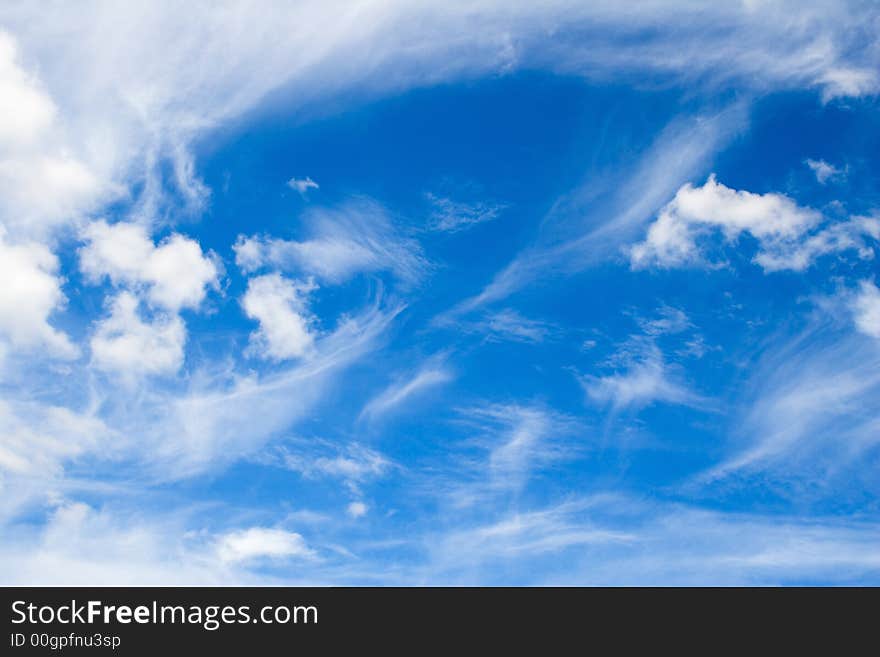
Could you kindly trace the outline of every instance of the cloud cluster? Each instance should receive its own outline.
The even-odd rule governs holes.
[[[54,228],[65,223],[82,220],[86,213],[116,194],[113,183],[103,180],[85,163],[69,151],[63,131],[61,112],[36,74],[23,68],[20,50],[14,38],[4,31],[0,31],[0,113],[4,118],[0,134],[0,222],[17,237],[46,238]]]
[[[174,374],[183,365],[186,330],[182,319],[178,316],[158,315],[151,323],[144,322],[139,315],[139,300],[129,292],[122,292],[111,302],[109,316],[97,322],[90,344],[94,366],[99,370],[116,373],[129,379],[145,375]]]
[[[16,244],[10,243],[0,225],[0,320],[0,339],[7,341],[13,348],[32,352],[36,349],[45,349],[50,355],[62,358],[75,358],[79,351],[66,334],[53,327],[49,322],[52,313],[65,307],[66,298],[62,291],[63,279],[58,275],[59,262],[56,256],[42,243],[31,241]]]
[[[150,239],[143,225],[123,222],[111,224],[97,220],[86,227],[81,234],[85,244],[79,251],[80,269],[90,281],[99,282],[106,277],[115,285],[124,285],[144,292],[151,305],[173,312],[186,308],[198,309],[205,297],[208,288],[218,284],[218,268],[212,259],[204,254],[197,241],[175,233],[157,245]]]
[[[307,296],[318,287],[311,281],[299,282],[284,278],[278,272],[255,277],[249,280],[247,290],[242,299],[242,306],[247,316],[258,321],[260,325],[258,331],[251,336],[250,348],[256,355],[278,361],[302,357],[310,350],[314,342],[314,335],[310,327],[314,320],[307,310]]]
[[[174,233],[158,244],[154,243],[143,225],[126,222],[112,224],[99,220],[88,224],[80,233],[84,244],[79,250],[79,266],[86,280],[96,284],[108,279],[119,291],[108,304],[109,315],[96,322],[91,340],[92,364],[99,370],[113,373],[132,381],[147,375],[166,375],[176,373],[183,364],[187,330],[178,313],[185,308],[197,310],[201,307],[210,287],[218,287],[219,269],[212,257],[204,254],[197,241]],[[141,316],[142,297],[155,315],[150,321],[144,321]]]
[[[746,232],[758,241],[759,249],[753,260],[767,271],[791,270],[804,271],[820,256],[854,249],[862,259],[871,259],[874,254],[871,244],[880,237],[880,220],[872,217],[857,217],[819,229],[824,220],[822,214],[816,210],[800,206],[787,196],[774,193],[758,194],[729,188],[718,182],[713,174],[702,187],[695,187],[689,183],[682,186],[649,227],[644,241],[633,246],[629,252],[634,270],[654,266],[664,267],[701,266],[709,265],[699,244],[718,230],[726,243],[733,242]]]

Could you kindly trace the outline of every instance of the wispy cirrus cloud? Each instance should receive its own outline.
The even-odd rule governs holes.
[[[584,427],[577,419],[539,404],[496,403],[460,409],[456,422],[464,428],[467,437],[459,446],[460,454],[446,480],[432,484],[432,490],[439,491],[445,504],[451,504],[453,509],[494,509],[499,504],[505,508],[522,494],[532,479],[549,467],[572,458],[587,447],[586,441],[577,438],[584,432]]]
[[[430,193],[425,196],[433,207],[431,215],[431,228],[438,231],[447,232],[457,232],[466,230],[476,225],[495,220],[506,207],[506,205],[482,201],[476,202],[469,202],[457,201]]]
[[[505,298],[537,279],[576,273],[594,264],[617,257],[620,248],[635,237],[641,228],[685,180],[706,166],[713,153],[745,124],[744,106],[735,104],[725,109],[691,117],[677,117],[665,127],[635,163],[620,167],[610,179],[589,180],[556,201],[541,223],[541,233],[535,243],[522,251],[476,295],[466,299],[445,313],[441,318],[458,317]]]
[[[340,283],[359,273],[371,273],[390,272],[404,284],[413,285],[421,279],[429,267],[416,240],[401,235],[396,231],[386,210],[375,202],[361,199],[332,209],[308,209],[303,218],[310,236],[303,240],[288,240],[263,236],[239,236],[234,248],[237,264],[244,272],[249,273],[268,268],[314,276],[332,283]]]
[[[287,440],[260,458],[266,462],[297,472],[308,479],[327,478],[342,480],[356,493],[363,484],[381,478],[390,472],[396,466],[391,460],[378,451],[358,443],[340,444],[332,441],[313,439]]]
[[[855,332],[850,321],[840,322],[828,313],[846,317],[844,303],[852,303],[852,294],[842,299],[831,300],[829,307],[816,309],[810,322],[802,332],[778,339],[754,364],[737,403],[738,410],[729,435],[729,455],[719,464],[710,468],[698,479],[709,482],[728,477],[748,477],[760,473],[782,485],[807,479],[814,482],[829,481],[841,476],[859,476],[861,486],[872,489],[879,483],[870,471],[857,472],[878,444],[876,429],[880,424],[880,409],[876,402],[880,386],[880,349],[875,339]]]
[[[453,380],[454,376],[451,370],[442,363],[442,359],[432,359],[412,375],[401,379],[391,384],[373,398],[365,405],[360,414],[360,418],[368,420],[376,420],[397,410],[407,402],[424,393],[431,388],[445,384]]]

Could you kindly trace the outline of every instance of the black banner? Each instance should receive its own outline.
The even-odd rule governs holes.
[[[497,649],[535,649],[541,654],[599,651],[603,654],[627,649],[701,647],[712,652],[721,648],[755,649],[774,641],[786,646],[803,643],[814,648],[823,645],[838,653],[843,642],[867,640],[872,645],[878,597],[877,589],[660,589],[472,588],[1,588],[4,633],[0,655],[51,654],[249,654],[293,654],[301,650],[332,651],[355,647],[373,651],[420,652],[439,649],[458,652],[479,646]]]

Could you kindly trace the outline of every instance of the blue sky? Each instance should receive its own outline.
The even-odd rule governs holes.
[[[13,2],[0,17],[0,273],[7,283],[0,295],[0,580],[5,584],[875,584],[879,582],[880,292],[876,253],[880,239],[879,11],[869,3],[744,2],[718,8],[705,3],[487,3],[195,3],[191,8],[108,6],[40,11]]]

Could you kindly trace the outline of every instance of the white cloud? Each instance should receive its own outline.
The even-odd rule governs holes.
[[[319,189],[319,185],[308,176],[304,179],[291,178],[287,183],[290,188],[295,190],[304,195],[309,189]]]
[[[136,409],[129,403],[121,403],[116,413],[111,413],[108,421],[125,433],[142,437],[141,443],[146,447],[138,454],[143,470],[160,479],[177,479],[208,471],[220,470],[236,460],[253,454],[272,440],[287,437],[336,381],[344,368],[371,351],[401,308],[384,311],[374,304],[357,315],[344,318],[333,331],[316,338],[313,351],[308,358],[262,376],[231,373],[225,369],[193,372],[191,389],[158,393]]]
[[[55,119],[57,111],[54,104],[34,77],[25,73],[19,66],[17,61],[16,45],[9,34],[0,31],[0,112],[4,117],[0,131],[0,144],[6,146],[30,143],[47,131]]]
[[[255,354],[261,357],[279,361],[302,357],[310,351],[314,342],[314,335],[310,326],[313,320],[307,309],[307,296],[318,287],[312,281],[300,282],[287,279],[276,273],[272,273],[250,279],[247,290],[242,300],[242,306],[247,316],[258,321],[260,325],[259,329],[252,335],[250,347]]]
[[[873,548],[880,535],[880,525],[856,517],[815,515],[809,519],[779,514],[754,514],[713,511],[677,503],[661,502],[606,491],[522,510],[502,507],[487,514],[483,506],[478,516],[461,518],[453,527],[430,528],[417,542],[425,549],[425,560],[403,579],[438,585],[480,584],[485,585],[784,585],[806,580],[844,584],[874,580],[880,572],[880,559]]]
[[[298,558],[313,559],[317,554],[308,547],[302,536],[297,533],[275,528],[252,527],[247,529],[232,531],[218,538],[216,548],[219,559],[227,563],[245,562],[262,559],[283,559]]]
[[[788,269],[799,271],[806,269],[820,255],[854,249],[862,259],[873,257],[873,251],[865,241],[865,237],[876,238],[880,233],[880,223],[876,218],[857,217],[812,233],[823,221],[822,214],[813,209],[799,206],[787,196],[773,193],[759,194],[731,189],[717,182],[713,174],[702,187],[694,187],[689,183],[682,186],[671,201],[661,210],[657,219],[648,229],[645,241],[632,246],[630,253],[632,268],[698,266],[707,264],[698,241],[711,235],[713,230],[719,231],[727,243],[734,242],[742,233],[748,233],[758,240],[759,250],[753,260],[768,272]]]
[[[471,75],[523,68],[540,68],[602,80],[642,79],[651,74],[715,91],[720,87],[737,86],[761,92],[781,88],[818,88],[827,101],[838,96],[875,94],[880,86],[877,70],[878,48],[851,25],[874,26],[878,17],[870,6],[776,3],[699,7],[688,1],[640,4],[637,10],[604,2],[584,4],[558,0],[536,4],[482,0],[477,3],[388,3],[376,0],[351,6],[309,0],[259,13],[246,6],[217,9],[212,3],[193,3],[184,10],[167,1],[136,7],[93,2],[46,12],[17,4],[1,9],[0,20],[16,37],[27,70],[40,71],[41,84],[19,70],[8,35],[1,50],[8,72],[2,77],[16,108],[17,134],[34,136],[52,126],[56,138],[32,153],[55,157],[65,150],[94,184],[41,190],[56,222],[66,220],[104,199],[103,190],[145,182],[145,196],[161,195],[163,165],[171,162],[171,186],[188,200],[203,198],[206,191],[193,172],[190,144],[206,131],[253,108],[275,90],[292,109],[339,92],[384,93]],[[17,185],[28,193],[16,207],[40,201],[36,185]],[[27,108],[34,118],[22,119]],[[50,102],[58,108],[53,120]]]
[[[138,289],[145,288],[147,298],[152,305],[175,312],[183,308],[197,309],[205,298],[207,287],[218,285],[218,269],[212,259],[204,255],[198,242],[178,234],[171,235],[157,246],[149,237],[144,227],[138,224],[121,222],[112,225],[102,221],[95,221],[85,228],[82,235],[86,244],[79,250],[80,270],[95,283],[106,276],[116,285],[127,285]]]
[[[490,420],[504,428],[499,440],[495,441],[490,449],[488,463],[492,479],[496,488],[511,489],[521,488],[534,470],[539,466],[558,457],[559,453],[548,441],[571,432],[571,426],[566,419],[539,408],[513,405],[498,405],[479,411],[471,411],[475,416]]]
[[[10,243],[0,226],[0,335],[5,338],[17,349],[32,350],[43,347],[50,355],[62,358],[75,358],[79,352],[67,335],[51,326],[48,321],[52,313],[64,307],[66,300],[61,288],[63,281],[58,274],[59,262],[55,255],[45,246],[37,242]]]
[[[177,316],[158,316],[148,324],[140,318],[138,308],[139,302],[135,296],[123,291],[111,302],[110,316],[97,322],[95,332],[91,340],[92,363],[97,369],[119,374],[125,378],[151,375],[174,374],[183,365],[186,331],[183,321]]]
[[[477,330],[488,334],[490,340],[509,340],[517,342],[534,343],[541,343],[556,331],[556,327],[545,322],[529,319],[512,309],[503,309],[490,315],[484,320],[474,325]]]
[[[374,202],[363,200],[349,203],[335,209],[308,209],[303,217],[311,237],[301,241],[256,236],[250,237],[240,236],[234,247],[237,265],[247,274],[266,267],[312,275],[331,283],[340,283],[361,272],[372,273],[390,271],[405,284],[413,284],[420,280],[428,266],[416,241],[397,234],[385,210]]]
[[[738,386],[739,398],[729,433],[731,454],[700,478],[703,483],[741,473],[760,473],[765,479],[771,472],[776,481],[808,480],[811,488],[835,477],[847,477],[866,471],[864,458],[880,441],[880,414],[876,402],[880,389],[880,354],[875,343],[853,332],[850,325],[836,320],[845,314],[844,302],[854,303],[856,313],[873,310],[874,291],[870,283],[854,301],[849,294],[842,302],[816,314],[803,332],[777,341],[763,350],[761,356],[750,369],[748,378]],[[858,328],[866,333],[872,329],[869,316],[856,315],[869,321]]]
[[[845,174],[844,170],[836,167],[822,160],[806,159],[805,163],[814,173],[818,182],[823,185],[829,182],[840,178]]]
[[[872,260],[875,256],[875,244],[880,238],[880,217],[854,217],[848,220],[838,222],[805,237],[796,243],[775,246],[757,254],[754,260],[767,272],[785,270],[802,271],[808,268],[819,256],[853,250],[861,260]]]
[[[440,496],[445,503],[452,503],[455,509],[470,508],[488,508],[500,498],[508,500],[515,499],[524,489],[534,474],[551,464],[569,458],[582,447],[566,439],[577,436],[582,427],[571,417],[537,405],[507,404],[487,404],[482,406],[462,409],[460,422],[475,432],[463,446],[479,448],[479,456],[465,459],[466,470],[458,475],[447,487],[435,486],[441,491]]]
[[[688,183],[680,188],[672,201],[662,209],[657,219],[649,228],[645,242],[633,247],[631,253],[633,266],[638,268],[656,264],[668,267],[700,262],[700,253],[695,241],[701,229],[712,227],[719,228],[728,242],[734,240],[743,232],[750,232],[764,245],[794,240],[820,221],[821,215],[814,210],[801,208],[786,196],[770,193],[764,195],[731,189],[717,182],[713,174],[702,187],[694,187]]]
[[[355,501],[350,503],[347,507],[346,511],[351,517],[356,519],[365,516],[370,508],[366,504],[360,501]]]
[[[662,130],[635,164],[621,162],[612,178],[588,176],[586,182],[560,197],[541,220],[541,231],[536,242],[517,255],[478,295],[464,300],[439,319],[447,320],[508,296],[535,279],[547,275],[572,275],[617,254],[622,245],[635,239],[641,228],[686,179],[703,171],[712,154],[732,137],[746,123],[745,106],[739,102],[718,112],[676,118]]]
[[[393,383],[367,403],[360,414],[360,418],[376,419],[390,413],[412,398],[422,394],[430,388],[444,384],[452,380],[453,376],[451,372],[441,366],[430,364],[420,370],[410,378]]]
[[[871,337],[880,338],[880,289],[870,281],[861,281],[859,290],[852,304],[855,317],[855,324],[859,331]]]
[[[0,578],[3,582],[40,585],[91,585],[208,584],[217,585],[243,579],[236,573],[225,572],[215,563],[208,563],[198,555],[187,550],[180,528],[175,521],[146,519],[139,512],[120,514],[94,509],[80,502],[64,501],[54,506],[39,534],[26,525],[4,526],[4,532],[10,531],[10,539],[0,546]]]
[[[0,133],[0,222],[19,237],[44,237],[49,229],[65,221],[77,220],[101,198],[108,189],[88,167],[55,142],[59,140],[57,123],[59,112],[43,85],[35,75],[22,69],[17,45],[8,33],[0,31],[0,113],[4,118]]]
[[[341,447],[329,443],[314,440],[298,442],[294,448],[281,447],[277,451],[277,460],[284,467],[297,472],[308,478],[327,477],[340,479],[348,483],[353,488],[362,483],[384,476],[392,467],[392,462],[379,452],[356,443]]]
[[[578,518],[578,511],[582,511],[583,503],[571,502],[540,510],[508,513],[488,523],[458,528],[444,534],[430,536],[426,542],[430,560],[431,581],[465,571],[465,581],[487,581],[478,572],[473,567],[490,567],[518,560],[530,561],[548,555],[554,555],[573,548],[583,550],[590,546],[611,545],[618,547],[636,541],[638,537],[629,531],[604,527]],[[535,573],[529,568],[524,568],[518,581],[535,581]]]
[[[676,381],[672,375],[659,350],[654,346],[650,346],[645,353],[631,361],[623,372],[600,376],[586,376],[581,378],[581,383],[588,397],[598,403],[611,405],[614,410],[639,409],[657,402],[688,405],[699,405],[703,402],[702,398],[691,391],[683,384]]]
[[[63,407],[42,405],[34,402],[14,402],[0,401],[0,471],[39,478],[45,482],[61,474],[65,461],[75,458],[98,446],[106,446],[110,431],[98,418],[87,414],[79,414]],[[4,495],[13,498],[12,491],[4,491]],[[44,484],[43,493],[48,492]]]
[[[427,193],[426,197],[434,208],[431,214],[431,229],[446,232],[456,232],[468,229],[476,225],[496,219],[506,207],[500,204],[483,202],[465,203]]]
[[[265,584],[274,582],[258,573],[262,567],[299,559],[317,563],[315,551],[309,548],[299,534],[274,528],[252,527],[215,534],[196,524],[191,530],[186,523],[196,517],[204,517],[186,508],[158,512],[120,507],[110,503],[96,509],[82,502],[61,498],[49,503],[47,521],[39,529],[28,523],[3,525],[10,538],[0,546],[0,582],[45,585],[196,585]]]
[[[639,323],[642,330],[646,335],[653,336],[679,333],[684,331],[691,327],[692,325],[686,313],[679,309],[667,306],[662,306],[659,310],[659,316],[650,320],[641,320]]]
[[[51,11],[20,3],[0,7],[0,21],[17,34],[19,58],[0,42],[0,142],[0,218],[31,272],[49,273],[39,287],[50,300],[31,315],[37,339],[59,353],[74,354],[68,339],[47,324],[50,311],[60,308],[60,279],[49,249],[32,251],[30,239],[71,222],[75,226],[122,190],[141,190],[132,211],[144,220],[146,241],[161,216],[169,196],[181,196],[188,206],[199,207],[209,192],[200,182],[189,146],[207,131],[257,105],[273,88],[293,108],[335,92],[379,93],[489,71],[544,67],[593,78],[623,80],[657,71],[684,81],[700,80],[711,92],[731,79],[758,91],[796,86],[817,87],[827,96],[871,93],[877,89],[877,47],[859,42],[860,30],[849,29],[852,20],[871,29],[877,17],[860,7],[778,4],[695,9],[692,4],[648,3],[636,11],[611,3],[455,3],[441,5],[371,2],[343,6],[306,1],[260,13],[245,5],[134,3],[58,5]],[[303,417],[336,372],[366,352],[394,315],[376,310],[315,341],[316,358],[264,378],[228,374],[170,395],[154,388],[143,400],[107,392],[111,418],[147,447],[135,456],[170,478],[220,467],[258,448]],[[203,581],[212,574],[163,533],[72,504],[52,515],[44,536],[19,550],[0,546],[3,581],[101,583]],[[193,241],[179,236],[145,251],[149,266],[132,268],[132,261],[114,262],[112,247],[95,273],[132,288],[161,310],[200,306],[213,279],[205,266],[193,282],[181,261],[201,267],[206,259]],[[296,244],[286,262],[337,282],[363,271],[392,271],[402,280],[417,281],[426,268],[418,249],[389,250],[386,232],[366,241],[341,231],[317,231]],[[666,171],[643,190],[643,179],[620,195],[638,199],[632,211],[619,205],[608,216],[623,217],[614,229],[637,224],[674,178],[676,187],[717,143],[696,130],[693,139],[661,163]],[[6,463],[20,472],[40,471],[21,452],[37,444],[41,454],[56,454],[36,440],[50,435],[41,429],[12,441]],[[834,564],[864,563],[867,550],[854,548],[852,539],[824,544]],[[524,268],[560,261],[575,268],[570,255],[598,236],[587,230],[588,237],[570,249],[544,251]],[[83,452],[67,452],[69,433],[59,432],[56,465]],[[588,545],[562,531],[547,539],[561,544]],[[152,328],[132,310],[125,325]],[[3,526],[3,536],[18,542],[19,531]],[[2,483],[4,504],[16,487]],[[0,308],[3,323],[20,321]],[[174,243],[161,259],[150,255]],[[631,40],[628,35],[646,33],[650,39]],[[283,257],[265,257],[266,267]]]

